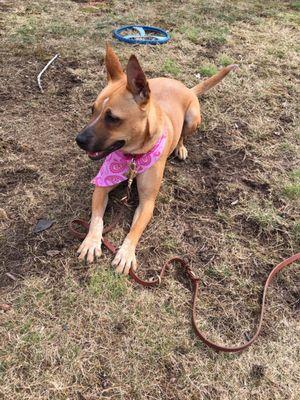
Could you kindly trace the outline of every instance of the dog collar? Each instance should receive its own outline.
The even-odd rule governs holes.
[[[133,160],[135,161],[136,175],[143,173],[153,165],[160,157],[164,148],[167,136],[165,128],[161,135],[153,147],[147,152],[143,154],[132,155],[123,153],[122,150],[117,150],[109,154],[105,159],[97,175],[91,181],[94,185],[102,187],[112,186],[128,179],[130,166]]]

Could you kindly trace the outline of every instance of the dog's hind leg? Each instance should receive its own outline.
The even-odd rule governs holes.
[[[191,102],[187,110],[186,111],[184,119],[184,123],[179,141],[175,149],[175,154],[180,160],[184,160],[187,158],[188,152],[184,144],[184,139],[195,132],[199,126],[201,122],[200,108],[198,99],[195,97]]]

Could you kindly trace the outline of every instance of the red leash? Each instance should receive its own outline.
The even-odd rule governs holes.
[[[150,287],[157,286],[161,283],[166,271],[174,262],[178,262],[189,278],[192,284],[193,289],[192,304],[192,325],[196,334],[200,339],[204,343],[216,351],[229,352],[239,352],[249,347],[258,337],[261,331],[263,319],[265,311],[265,302],[268,288],[274,278],[281,270],[295,262],[300,260],[300,253],[298,253],[286,259],[273,268],[268,277],[264,286],[262,302],[258,326],[255,333],[250,340],[243,344],[238,346],[226,346],[210,341],[198,327],[196,320],[196,303],[198,295],[200,279],[195,275],[186,261],[179,257],[174,257],[165,262],[156,280],[150,280],[146,281],[137,276],[131,268],[129,274],[134,281],[145,287]],[[76,219],[71,222],[69,226],[70,232],[76,237],[80,239],[84,239],[89,228],[89,224],[85,220]],[[103,245],[114,254],[117,250],[116,247],[106,239],[102,238]],[[110,232],[115,227],[117,220],[104,229],[103,234]],[[75,229],[74,225],[78,225],[84,228],[86,232],[80,232]]]

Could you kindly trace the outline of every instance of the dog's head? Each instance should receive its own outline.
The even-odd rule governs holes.
[[[76,140],[77,144],[89,154],[90,158],[95,159],[99,159],[120,148],[129,153],[137,150],[147,139],[147,135],[151,135],[149,127],[150,91],[148,83],[144,73],[136,57],[132,55],[129,60],[126,69],[126,74],[122,68],[119,59],[113,51],[111,47],[107,46],[105,60],[107,72],[108,82],[107,86],[101,91],[93,105],[92,110],[92,116],[91,120],[85,128],[77,135]]]

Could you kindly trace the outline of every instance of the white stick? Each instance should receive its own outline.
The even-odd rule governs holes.
[[[59,55],[60,54],[56,54],[47,64],[43,69],[38,75],[37,78],[37,82],[41,92],[43,93],[44,91],[41,84],[41,77],[42,75],[47,69],[55,60]]]

